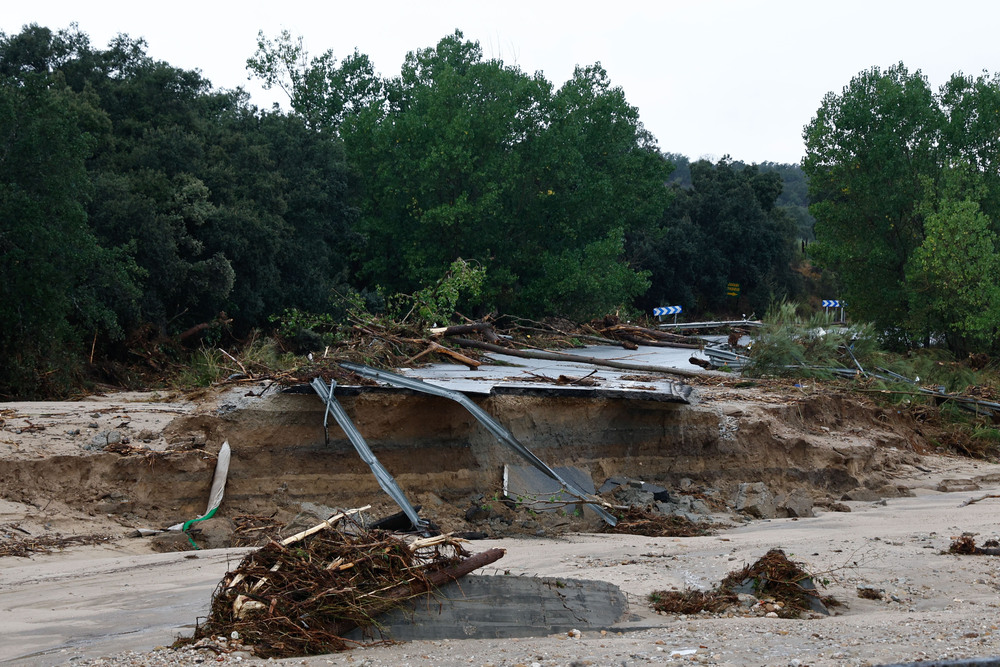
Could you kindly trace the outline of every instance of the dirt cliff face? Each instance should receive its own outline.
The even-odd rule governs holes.
[[[622,475],[674,488],[684,479],[722,490],[724,498],[740,482],[765,482],[774,493],[804,488],[815,496],[837,495],[861,486],[891,494],[890,475],[897,465],[914,462],[925,442],[918,425],[906,416],[836,393],[806,394],[795,388],[767,391],[700,386],[693,405],[617,399],[558,398],[504,395],[480,399],[479,405],[505,425],[517,439],[550,465],[574,465],[590,472],[598,486],[609,476]],[[377,514],[397,511],[332,418],[327,442],[323,427],[324,405],[311,393],[275,393],[237,404],[209,403],[170,420],[148,449],[122,454],[65,447],[43,458],[8,455],[0,469],[0,492],[6,500],[37,504],[51,497],[89,514],[111,515],[127,525],[166,525],[204,512],[218,448],[227,439],[233,451],[222,516],[280,514],[286,521],[307,506],[324,508],[374,505]],[[470,497],[500,492],[503,464],[524,465],[457,403],[442,398],[398,392],[372,391],[341,398],[341,403],[382,464],[392,473],[407,496],[437,517],[455,515],[451,528],[459,527]]]

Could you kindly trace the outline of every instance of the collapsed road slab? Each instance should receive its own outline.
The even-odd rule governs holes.
[[[402,374],[466,394],[604,398],[683,403],[689,403],[691,387],[660,372],[645,373],[641,370],[620,370],[565,360],[530,360],[497,353],[489,353],[498,365],[484,365],[473,371],[456,364],[439,364],[400,370]],[[565,354],[629,362],[654,368],[673,367],[686,371],[703,369],[688,362],[691,350],[652,348],[630,351],[614,346],[590,346],[576,350],[564,350]]]
[[[557,511],[561,509],[571,512],[580,504],[579,500],[566,493],[556,481],[546,476],[533,467],[504,465],[503,492],[506,497],[528,507],[534,511]],[[557,466],[553,468],[559,475],[592,496],[596,492],[593,480],[588,471],[576,466]]]
[[[610,629],[629,615],[627,599],[618,586],[603,581],[495,575],[470,575],[440,588],[433,593],[415,599],[406,607],[378,617],[384,637],[399,641],[457,639],[535,637],[578,630],[597,630]],[[348,637],[361,640],[362,636],[356,632]]]

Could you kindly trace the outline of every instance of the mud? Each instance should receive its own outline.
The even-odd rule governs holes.
[[[266,515],[286,524],[304,512],[315,515],[332,508],[372,504],[375,517],[397,512],[335,422],[324,435],[322,402],[312,393],[267,392],[262,398],[245,390],[168,403],[124,401],[100,416],[88,402],[75,411],[49,405],[47,421],[24,406],[4,406],[6,450],[0,449],[0,498],[39,509],[48,503],[125,527],[162,527],[203,513],[219,446],[228,439],[234,452],[219,524],[241,515]],[[613,475],[644,479],[670,489],[682,486],[714,489],[727,500],[740,482],[764,482],[775,495],[803,488],[816,500],[834,499],[861,486],[885,497],[907,493],[893,485],[894,471],[917,462],[928,445],[921,426],[903,414],[841,394],[805,393],[799,388],[741,390],[704,384],[697,388],[693,405],[619,399],[504,395],[480,398],[477,402],[542,459],[553,465],[574,465],[590,472],[598,486]],[[521,464],[459,405],[444,399],[402,391],[373,390],[339,398],[378,458],[413,502],[424,505],[423,513],[447,530],[475,530],[464,513],[479,498],[498,498],[504,463]],[[135,449],[127,455],[87,449],[106,421]]]

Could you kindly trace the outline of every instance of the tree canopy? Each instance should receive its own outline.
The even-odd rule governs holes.
[[[628,303],[648,286],[647,278],[624,261],[625,232],[654,222],[670,198],[663,184],[670,169],[619,88],[613,86],[600,64],[577,68],[572,79],[556,90],[540,73],[529,75],[496,59],[484,59],[480,46],[457,31],[433,47],[409,52],[398,76],[378,80],[365,57],[357,53],[338,65],[330,52],[303,63],[304,50],[286,32],[275,41],[263,39],[251,66],[268,82],[286,81],[294,110],[341,135],[355,179],[354,191],[361,213],[359,228],[366,242],[355,254],[362,278],[392,292],[410,292],[438,278],[458,257],[480,264],[490,277],[484,297],[495,308],[527,314],[562,314],[580,317]],[[348,67],[353,76],[340,75]]]
[[[807,151],[803,166],[809,178],[818,243],[813,248],[814,256],[837,272],[853,316],[876,323],[877,327],[901,340],[925,339],[944,334],[956,350],[982,349],[994,336],[997,324],[991,290],[984,290],[951,258],[960,246],[968,266],[990,267],[993,242],[984,230],[997,231],[1000,196],[1000,166],[995,141],[1000,125],[996,108],[1000,98],[1000,82],[996,77],[955,75],[935,94],[920,71],[912,73],[901,63],[883,71],[875,67],[856,76],[840,95],[829,93],[804,133]],[[972,307],[967,290],[977,291],[979,316],[972,321],[962,314]],[[968,244],[960,241],[965,234],[979,234],[978,243]],[[958,197],[954,192],[957,179],[968,185]],[[952,302],[953,308],[942,308],[943,300]],[[952,288],[962,282],[961,295]]]
[[[642,299],[647,306],[681,304],[697,310],[726,310],[740,304],[749,311],[763,312],[772,300],[794,296],[797,288],[791,265],[795,256],[796,230],[791,218],[775,204],[782,190],[781,177],[774,171],[763,171],[756,166],[736,165],[724,159],[715,164],[703,160],[690,164],[691,186],[686,188],[675,186],[675,199],[655,228],[641,230],[632,236],[630,245],[636,265],[651,270],[653,286]],[[727,287],[730,282],[740,284],[741,302],[727,296]]]
[[[639,113],[599,63],[580,67],[560,86],[484,54],[458,31],[408,55],[396,76],[382,77],[366,55],[356,51],[339,61],[330,51],[313,58],[290,33],[260,38],[247,67],[266,84],[288,92],[291,111],[257,109],[242,90],[217,90],[197,71],[183,70],[149,57],[145,42],[121,34],[99,49],[74,26],[58,32],[32,24],[15,35],[0,35],[0,345],[10,360],[0,371],[0,396],[65,392],[84,373],[125,361],[211,322],[227,322],[236,336],[266,326],[285,312],[330,314],[362,299],[374,310],[410,302],[422,318],[440,319],[495,311],[525,316],[561,315],[583,319],[655,305],[660,298],[682,299],[687,310],[736,308],[723,296],[726,281],[740,281],[750,308],[789,291],[790,223],[777,206],[783,178],[752,165],[695,163],[689,189],[667,186],[673,163],[639,121]]]

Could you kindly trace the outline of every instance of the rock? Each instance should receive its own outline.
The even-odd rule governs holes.
[[[970,479],[944,479],[937,485],[936,490],[940,492],[959,492],[979,490],[980,486]]]
[[[614,497],[616,501],[623,505],[644,507],[648,505],[652,505],[656,501],[654,493],[629,486],[620,486],[614,493]]]
[[[160,552],[172,552],[193,550],[193,548],[188,540],[187,535],[182,532],[176,531],[166,531],[150,538],[149,542],[153,551]]]
[[[617,476],[617,475],[608,478],[600,488],[597,493],[602,494],[614,490],[628,483],[628,478],[623,476]]]
[[[774,518],[777,510],[773,496],[764,483],[760,482],[741,483],[737,491],[735,502],[736,511],[745,513],[756,518]]]
[[[886,484],[875,489],[876,493],[883,498],[911,497],[914,495],[912,491],[906,487],[901,487],[890,484]]]
[[[108,445],[113,444],[117,444],[122,442],[122,434],[116,430],[110,430],[108,431],[101,431],[94,435],[91,440],[91,448],[96,449],[102,449]]]
[[[192,525],[192,530],[195,541],[201,549],[225,548],[232,545],[232,538],[235,526],[229,519],[221,517],[212,518]]]
[[[477,522],[487,520],[490,516],[490,512],[488,508],[480,505],[476,505],[466,510],[465,515],[466,521],[473,522]]]
[[[815,516],[813,509],[813,501],[811,495],[803,489],[795,489],[785,498],[782,507],[790,517],[799,517],[803,518]]]
[[[882,498],[876,491],[862,487],[859,487],[844,494],[841,499],[845,501],[858,501],[873,502]]]

